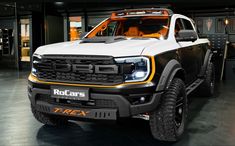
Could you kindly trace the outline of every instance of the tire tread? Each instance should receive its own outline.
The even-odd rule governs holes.
[[[177,78],[174,78],[172,82],[168,89],[164,94],[159,107],[154,111],[150,114],[150,125],[152,134],[154,138],[163,141],[177,141],[179,137],[175,129],[175,124],[173,118],[174,120],[175,112],[175,106],[177,98],[177,95],[180,89],[182,88],[184,91],[185,93],[185,87],[184,83],[181,79]]]

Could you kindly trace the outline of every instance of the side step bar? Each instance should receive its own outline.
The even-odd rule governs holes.
[[[193,91],[201,84],[202,84],[204,80],[202,79],[198,79],[186,88],[186,94],[188,95]]]

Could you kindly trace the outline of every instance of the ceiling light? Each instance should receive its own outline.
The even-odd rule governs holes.
[[[228,25],[229,23],[229,21],[227,17],[224,21],[225,25]]]
[[[64,5],[64,2],[55,2],[55,5],[60,6]]]

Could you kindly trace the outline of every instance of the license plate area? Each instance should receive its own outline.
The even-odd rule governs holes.
[[[60,86],[51,86],[51,97],[59,99],[66,99],[73,100],[84,101],[88,101],[89,99],[89,89],[87,88],[74,87]]]

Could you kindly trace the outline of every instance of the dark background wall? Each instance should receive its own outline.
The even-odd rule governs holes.
[[[39,46],[68,40],[68,25],[68,20],[69,16],[82,16],[82,31],[87,31],[88,26],[94,26],[110,15],[112,11],[134,8],[166,7],[173,10],[174,12],[186,15],[194,19],[197,24],[201,34],[228,34],[229,40],[231,42],[235,42],[235,1],[227,0],[219,1],[221,0],[206,0],[202,1],[192,0],[193,1],[179,0],[174,1],[166,0],[153,0],[155,1],[147,0],[128,0],[124,1],[102,0],[98,1],[92,0],[86,0],[82,1],[52,2],[41,1],[27,2],[19,1],[21,2],[12,3],[0,2],[0,26],[11,28],[15,27],[15,9],[18,21],[22,17],[29,17],[31,26],[30,31],[31,37],[30,39],[31,55]],[[15,65],[9,65],[15,67],[16,67],[17,62],[16,58],[18,47],[17,45],[13,52],[12,56],[6,57],[6,61],[15,62]],[[226,18],[231,18],[230,23],[225,32],[224,20]],[[207,23],[208,19],[212,21],[210,30],[208,32]],[[1,63],[5,64],[5,62],[1,61],[0,62]],[[19,36],[15,36],[16,40]],[[9,19],[10,16],[13,19]],[[0,59],[3,60],[3,56]]]
[[[15,61],[16,55],[15,44],[13,40],[13,44],[10,49],[11,53],[10,51],[10,55],[4,56],[3,57],[1,50],[0,53],[0,68],[7,65],[7,66],[11,68],[15,68],[16,66]],[[0,29],[12,29],[14,30],[15,19],[11,18],[3,18],[5,19],[0,19]]]
[[[64,30],[63,21],[63,17],[59,16],[55,16],[49,15],[47,17],[46,15],[45,22],[45,44],[49,44],[58,42],[62,42],[64,39]]]

